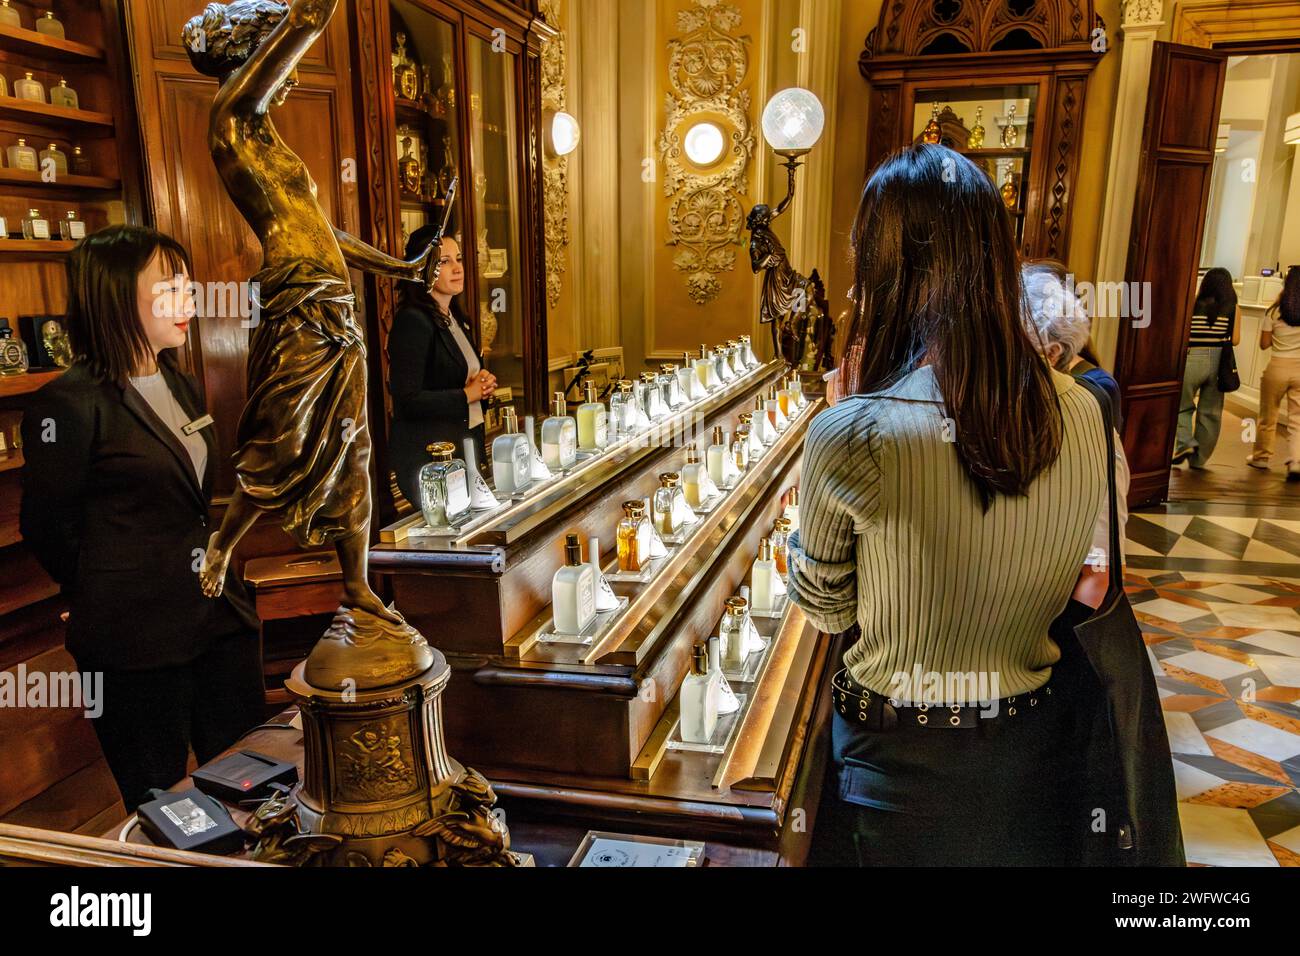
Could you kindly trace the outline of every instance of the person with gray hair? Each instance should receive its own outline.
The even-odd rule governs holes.
[[[1071,282],[1064,266],[1054,260],[1024,262],[1022,269],[1024,303],[1022,314],[1027,334],[1052,368],[1080,379],[1089,379],[1101,386],[1110,398],[1112,420],[1115,425],[1115,465],[1118,517],[1121,527],[1121,553],[1124,546],[1123,528],[1128,518],[1126,501],[1130,474],[1119,433],[1121,417],[1118,385],[1110,374],[1084,356],[1091,354],[1091,321]],[[1109,516],[1103,508],[1094,531],[1090,555],[1073,595],[1078,600],[1093,607],[1098,607],[1105,596],[1107,584],[1106,565],[1098,558],[1107,554],[1109,536]]]

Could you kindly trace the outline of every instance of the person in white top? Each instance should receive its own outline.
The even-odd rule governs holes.
[[[1260,470],[1268,470],[1273,453],[1280,404],[1285,398],[1288,406],[1288,448],[1286,460],[1288,482],[1300,482],[1300,266],[1293,265],[1288,269],[1281,294],[1267,311],[1260,333],[1260,349],[1272,349],[1273,354],[1263,374],[1260,389],[1260,413],[1253,452],[1247,459],[1248,464]]]

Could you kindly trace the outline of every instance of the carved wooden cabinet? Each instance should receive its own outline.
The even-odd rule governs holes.
[[[1077,178],[1087,79],[1110,39],[1090,0],[887,0],[858,63],[862,74],[871,85],[867,164],[869,170],[894,150],[921,140],[929,134],[984,167],[1002,190],[1024,256],[1064,260],[1068,251],[1073,188]]]

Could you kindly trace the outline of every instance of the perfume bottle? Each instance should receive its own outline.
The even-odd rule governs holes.
[[[39,210],[33,208],[28,210],[28,216],[23,219],[22,224],[23,237],[26,239],[47,240],[51,238],[50,228],[48,221],[41,217]]]
[[[711,351],[704,345],[699,346],[699,357],[694,360],[693,365],[700,383],[704,389],[710,391],[722,383],[717,380],[716,368]]]
[[[689,402],[704,398],[707,393],[695,370],[694,360],[689,352],[683,352],[683,363],[678,369],[678,374],[679,387],[683,394],[685,401]]]
[[[534,419],[528,415],[525,419],[525,434],[530,446],[531,460],[531,482],[550,480],[553,476],[537,446],[535,440]]]
[[[10,5],[10,0],[0,0],[0,24],[16,27],[21,27],[21,18],[18,10],[14,8]]]
[[[686,401],[686,397],[681,387],[680,370],[676,364],[666,363],[660,366],[661,371],[660,380],[665,389],[666,400],[669,408],[676,409],[682,406]]]
[[[565,551],[565,563],[554,575],[552,585],[552,607],[554,627],[558,633],[573,635],[580,634],[595,618],[595,581],[591,564],[583,562],[578,534],[570,533],[566,536]]]
[[[712,442],[706,450],[705,462],[708,475],[715,485],[720,488],[724,487],[727,475],[726,462],[729,449],[724,441],[722,426],[715,426],[712,437]]]
[[[14,83],[14,93],[17,98],[44,104],[46,100],[45,89],[41,83],[33,78],[32,72],[26,71],[24,79],[19,80]]]
[[[752,341],[750,335],[742,335],[739,339],[744,362],[747,368],[756,368],[760,363],[752,349]]]
[[[734,713],[740,709],[740,702],[727,681],[722,671],[720,645],[720,637],[713,636],[708,639],[708,660],[709,674],[717,683],[719,690],[719,703],[718,712],[720,716]]]
[[[65,36],[64,26],[60,20],[56,19],[52,10],[47,10],[35,23],[35,30],[42,34],[64,40]]]
[[[622,438],[632,434],[634,417],[630,406],[633,400],[633,392],[631,382],[624,380],[620,380],[615,385],[610,397],[609,426],[614,438]]]
[[[681,476],[677,473],[664,473],[659,475],[660,485],[653,495],[652,508],[655,530],[662,536],[674,536],[681,530],[681,511],[677,504],[677,498],[683,493],[679,485]]]
[[[548,468],[557,471],[563,471],[569,468],[576,462],[577,448],[577,427],[574,419],[566,414],[567,404],[563,392],[555,392],[552,415],[543,422],[541,439],[543,458]]]
[[[79,97],[75,90],[68,86],[65,78],[60,78],[58,85],[50,89],[49,96],[51,105],[61,106],[74,109],[79,109]]]
[[[618,525],[616,537],[619,570],[626,573],[635,573],[643,570],[650,559],[650,525],[646,518],[643,502],[637,500],[624,502],[622,506],[623,516]]]
[[[775,582],[776,572],[770,539],[764,538],[760,543],[758,557],[751,568],[751,586],[752,608],[756,611],[771,611],[774,607],[777,592]]]
[[[761,395],[756,395],[753,413],[753,426],[758,432],[760,439],[765,447],[772,445],[775,441],[777,436],[776,429],[768,413],[765,401]]]
[[[760,652],[768,646],[769,641],[761,636],[747,608],[745,622],[745,630],[747,637],[747,653],[755,653]],[[739,590],[739,596],[745,599],[747,603],[751,600],[750,589],[747,585],[742,585]]]
[[[739,428],[730,441],[730,454],[737,475],[742,474],[747,470],[749,465],[748,442],[748,431],[742,434]]]
[[[743,432],[746,443],[749,462],[757,461],[764,453],[764,446],[759,434],[759,429],[754,421],[754,414],[749,411],[738,416],[740,424],[738,434]]]
[[[777,394],[776,385],[769,386],[768,395],[765,406],[769,421],[776,433],[784,431],[788,423],[786,416],[782,413]]]
[[[20,339],[14,337],[8,318],[0,317],[0,376],[10,376],[22,374],[27,371],[29,364],[25,343]]]
[[[503,433],[494,439],[492,446],[493,481],[498,493],[512,495],[524,491],[531,483],[531,449],[527,438],[519,432],[516,409],[508,405],[503,411]]]
[[[788,537],[791,530],[790,524],[782,517],[775,521],[772,533],[769,539],[772,549],[774,565],[778,578],[784,578],[788,572]]]
[[[0,73],[0,98],[9,96],[8,82],[4,76]]]
[[[40,152],[39,157],[41,170],[44,171],[48,168],[47,161],[53,164],[55,179],[67,175],[69,170],[67,155],[57,148],[57,144],[51,143],[48,147]]]
[[[447,442],[435,442],[426,447],[433,460],[422,467],[419,476],[421,508],[426,523],[430,528],[443,529],[455,526],[469,514],[471,503],[465,463],[454,457],[454,444]]]
[[[85,238],[86,232],[85,223],[78,218],[75,210],[68,210],[64,219],[59,221],[60,238],[69,241],[76,241]]]
[[[604,405],[598,401],[595,386],[589,382],[585,387],[585,403],[577,409],[578,449],[585,451],[599,451],[606,446],[608,438],[608,414]]]
[[[687,504],[693,508],[700,508],[704,503],[702,479],[705,469],[701,464],[696,446],[692,442],[686,449],[686,463],[681,471],[682,489]]]
[[[660,421],[665,415],[667,410],[662,401],[662,391],[654,374],[647,372],[640,375],[640,390],[641,406],[647,419],[653,422]]]
[[[743,666],[748,652],[748,637],[745,624],[748,617],[748,603],[744,597],[731,597],[725,602],[726,610],[720,626],[721,661],[724,668],[735,669]]]
[[[643,514],[646,516],[646,524],[649,529],[649,549],[648,554],[650,559],[662,558],[667,555],[668,549],[650,518],[652,517],[651,500],[649,495],[641,500]]]
[[[480,512],[492,510],[500,506],[500,502],[495,496],[484,479],[478,466],[474,439],[464,438],[463,443],[467,475],[470,487],[471,510]]]
[[[788,378],[782,381],[781,387],[777,389],[776,394],[778,405],[783,415],[788,419],[792,416],[796,408],[795,404],[797,400],[793,397]]]
[[[14,169],[36,172],[39,170],[37,153],[34,148],[27,146],[25,138],[18,138],[17,143],[8,147],[7,152],[9,166]]]
[[[789,522],[791,533],[798,529],[799,515],[799,488],[796,486],[790,490],[785,508],[783,512],[783,518]]]
[[[592,569],[595,584],[594,593],[595,611],[599,613],[615,610],[619,604],[618,598],[603,573],[600,561],[600,548],[599,539],[591,536],[588,548],[589,564]]]
[[[713,351],[715,372],[719,381],[725,383],[734,381],[735,375],[731,367],[725,346],[716,346]]]
[[[709,743],[716,728],[719,708],[719,692],[718,683],[709,673],[708,645],[704,643],[695,643],[692,648],[690,670],[684,679],[679,693],[680,733],[683,741],[700,744]]]
[[[734,375],[738,377],[744,374],[746,370],[745,364],[740,349],[740,345],[738,340],[727,340],[727,357]]]
[[[73,153],[71,159],[71,168],[73,173],[77,175],[91,175],[91,165],[80,146],[76,145],[73,149]]]

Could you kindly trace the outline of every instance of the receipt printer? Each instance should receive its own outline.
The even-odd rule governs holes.
[[[297,766],[252,751],[240,750],[205,765],[191,774],[194,785],[205,794],[235,805],[247,800],[268,797],[272,792],[272,785],[278,783],[290,788],[298,782]]]
[[[219,854],[239,852],[243,848],[244,834],[232,819],[228,811],[219,802],[195,789],[174,793],[165,793],[159,798],[141,805],[136,812],[141,828],[155,845],[206,853]]]

